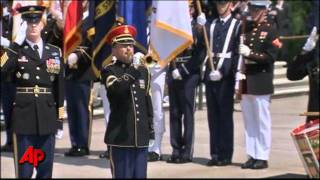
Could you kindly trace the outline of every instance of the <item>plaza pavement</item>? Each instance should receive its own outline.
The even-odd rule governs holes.
[[[163,138],[162,149],[164,161],[152,162],[148,163],[148,178],[269,178],[275,177],[279,178],[283,177],[288,178],[307,178],[306,173],[293,142],[290,132],[300,124],[304,123],[306,118],[298,115],[306,110],[307,104],[307,95],[299,96],[276,99],[272,99],[271,107],[272,125],[272,146],[269,163],[269,168],[261,170],[244,170],[239,167],[247,159],[244,146],[245,145],[244,136],[244,127],[242,115],[240,111],[234,112],[234,152],[232,165],[224,167],[208,167],[204,164],[210,159],[209,150],[209,136],[206,110],[206,106],[201,110],[196,111],[195,116],[194,158],[192,163],[182,164],[169,164],[165,162],[171,153],[169,123],[169,113],[167,109],[165,112],[165,119],[166,131]],[[84,157],[64,157],[63,153],[70,147],[68,124],[65,120],[64,127],[64,135],[62,139],[56,141],[55,159],[53,173],[53,178],[111,178],[110,166],[108,161],[104,159],[99,159],[98,155],[107,148],[103,141],[105,130],[105,123],[102,117],[95,117],[93,121],[91,148],[91,155]],[[14,167],[12,153],[1,153],[1,178],[14,178]],[[1,133],[1,146],[5,143],[5,134],[3,130]],[[235,104],[236,109],[240,109],[239,104]]]

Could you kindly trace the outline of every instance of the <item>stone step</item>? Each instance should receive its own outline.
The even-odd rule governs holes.
[[[308,87],[308,77],[307,77],[302,80],[296,81],[291,81],[286,78],[280,78],[274,79],[274,81],[273,82],[276,89],[279,88],[289,87],[298,86],[304,86]]]
[[[280,98],[284,97],[295,96],[299,95],[308,94],[309,90],[309,87],[307,86],[296,86],[298,87],[283,88],[275,89],[275,91],[273,95],[272,94],[272,98]]]
[[[283,61],[276,61],[274,64],[275,69],[281,68],[285,68],[285,67],[287,63]]]
[[[286,68],[276,68],[278,69],[274,69],[274,79],[282,78],[286,78],[286,74],[287,72]]]

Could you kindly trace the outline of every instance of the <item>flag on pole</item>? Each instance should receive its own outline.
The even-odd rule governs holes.
[[[160,66],[164,67],[179,54],[191,45],[193,42],[191,23],[191,18],[189,14],[189,10],[188,1],[154,1],[153,6],[153,13],[151,18],[151,22],[150,43],[150,49],[153,56],[157,59]]]
[[[127,0],[125,1],[118,1],[118,10],[117,15],[118,15],[117,19],[121,22],[128,25],[132,25],[136,28],[137,32],[137,36],[135,37],[136,43],[135,45],[138,50],[141,51],[146,54],[147,52],[147,32],[148,20],[148,16],[151,12],[151,8],[152,2],[151,0],[139,0],[141,1],[133,0]]]
[[[81,44],[82,38],[81,30],[82,18],[83,10],[82,5],[82,1],[75,0],[71,0],[71,1],[67,6],[65,16],[64,37],[64,43],[63,47],[64,51],[63,50],[64,60],[66,61],[69,54],[73,52],[76,48],[78,46]]]
[[[115,3],[117,1],[111,0],[103,0],[101,1],[89,1],[89,19],[90,27],[87,32],[88,38],[92,40],[93,60],[92,69],[96,76],[99,77],[102,67],[106,64],[111,61],[111,46],[106,44],[106,38],[108,33],[115,23],[116,10]]]

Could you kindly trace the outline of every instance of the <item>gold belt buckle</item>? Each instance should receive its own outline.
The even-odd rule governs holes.
[[[40,89],[38,85],[36,85],[33,90],[34,94],[36,94],[36,95],[40,93]]]

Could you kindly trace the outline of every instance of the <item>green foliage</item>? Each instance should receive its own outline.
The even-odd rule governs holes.
[[[311,4],[310,1],[292,0],[288,1],[285,2],[288,3],[289,7],[289,16],[291,19],[291,34],[294,35],[305,35],[310,33],[311,32],[307,32],[307,25],[309,13],[311,8]],[[293,60],[292,59],[297,53],[301,51],[301,48],[306,40],[307,39],[297,39],[295,40],[288,40],[289,58],[289,60]]]
[[[288,3],[290,12],[291,13],[292,23],[292,34],[295,35],[302,34],[306,34],[309,32],[306,32],[306,24],[308,20],[308,16],[311,8],[311,4],[310,1],[301,1],[295,0],[293,1],[285,1]]]

